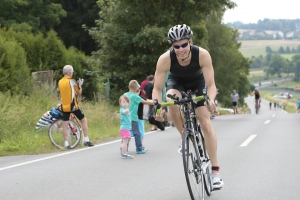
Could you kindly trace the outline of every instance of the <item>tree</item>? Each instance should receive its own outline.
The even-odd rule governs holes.
[[[269,53],[273,53],[273,51],[270,46],[267,46],[266,48],[266,52]]]
[[[292,64],[293,70],[295,74],[294,80],[296,81],[300,81],[300,55],[294,55],[292,58]]]
[[[223,25],[221,21],[223,13],[215,11],[207,16],[205,22],[208,33],[207,48],[211,55],[214,69],[215,73],[215,79],[216,85],[219,90],[219,94],[217,96],[218,101],[223,103],[223,105],[231,105],[231,101],[228,96],[232,91],[232,89],[236,89],[241,97],[247,96],[249,89],[249,83],[247,78],[247,74],[249,74],[250,60],[246,59],[239,51],[240,45],[242,44],[235,40],[238,35],[238,31]],[[240,98],[240,102],[243,103],[243,98]]]
[[[11,38],[0,35],[0,91],[4,93],[8,92],[13,95],[15,94],[18,95],[28,94],[31,90],[31,78],[28,67],[26,63],[26,54],[22,46],[16,41],[11,36]]]
[[[67,16],[65,18],[61,19],[61,23],[56,25],[54,29],[58,34],[67,48],[74,46],[88,55],[90,55],[92,51],[97,51],[97,45],[96,43],[85,29],[82,28],[83,25],[87,27],[96,27],[95,20],[99,18],[99,14],[100,9],[97,5],[95,0],[74,0],[70,1],[62,0],[54,0],[54,3],[61,4],[63,9],[67,12]]]
[[[0,22],[1,26],[7,27],[14,26],[15,29],[20,29],[24,30],[24,27],[26,27],[26,30],[31,30],[35,33],[41,31],[44,33],[52,28],[56,25],[60,23],[60,19],[66,16],[66,12],[62,8],[60,4],[56,4],[49,0],[2,0],[0,8]]]
[[[289,54],[291,53],[291,51],[288,45],[285,50],[286,53]]]
[[[272,75],[277,74],[277,77],[281,77],[281,73],[283,69],[287,66],[287,62],[286,61],[281,55],[277,54],[276,54],[272,56],[269,67],[267,69],[267,74],[268,74]]]
[[[135,79],[139,81],[148,75],[154,73],[157,60],[159,56],[170,47],[166,37],[169,28],[177,24],[187,23],[192,29],[195,36],[193,40],[195,44],[206,44],[205,39],[207,35],[204,20],[207,15],[214,11],[228,8],[232,8],[236,5],[228,0],[218,0],[212,1],[208,0],[204,0],[200,2],[192,0],[188,1],[182,1],[176,0],[170,1],[149,1],[129,0],[115,0],[111,1],[99,0],[98,4],[100,7],[100,19],[97,23],[97,29],[89,29],[90,33],[99,44],[101,49],[94,53],[92,59],[97,61],[99,69],[102,71],[102,75],[109,77],[113,85],[112,90],[115,96],[111,98],[116,99],[122,93],[128,89],[127,84],[131,79]]]
[[[285,53],[285,51],[283,47],[281,45],[278,51],[278,53],[283,54]]]

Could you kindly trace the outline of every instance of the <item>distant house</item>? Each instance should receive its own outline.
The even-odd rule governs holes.
[[[279,31],[275,34],[279,37],[277,38],[284,38],[284,33],[280,31]]]
[[[283,38],[284,36],[284,35],[281,31],[275,30],[276,31],[270,30],[266,30],[265,33],[269,35],[273,35],[272,36],[274,39],[279,38]]]
[[[288,39],[290,39],[294,38],[294,31],[290,31],[292,32],[287,32],[285,37]]]

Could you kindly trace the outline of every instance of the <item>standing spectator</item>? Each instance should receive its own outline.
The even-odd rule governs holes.
[[[237,114],[238,113],[237,108],[239,97],[238,92],[237,94],[235,89],[234,89],[232,94],[230,96],[232,101],[232,105],[234,112],[234,114]]]
[[[277,106],[276,102],[272,103],[274,104],[274,108],[276,111],[276,104]]]
[[[286,102],[284,100],[283,104],[283,108],[285,111],[286,107]]]
[[[272,103],[273,102],[269,102],[269,107],[271,111]]]
[[[149,81],[145,87],[146,97],[147,99],[151,99],[152,101],[152,95],[153,87],[154,77],[153,75],[149,75],[148,78]],[[155,106],[151,105],[149,107],[148,117],[149,116],[152,114],[153,108]],[[152,124],[151,132],[152,131],[157,130],[157,126]]]
[[[300,99],[298,99],[297,104],[297,113],[299,113],[300,109]]]
[[[82,88],[83,82],[84,80],[80,78],[77,82],[73,79],[72,78],[74,71],[72,66],[70,65],[65,65],[63,69],[63,70],[64,77],[60,80],[58,84],[61,98],[62,102],[61,109],[63,113],[63,132],[65,143],[65,148],[70,149],[67,132],[69,120],[71,112],[75,114],[75,115],[81,122],[84,135],[84,146],[88,146],[90,147],[95,145],[89,140],[88,133],[88,129],[87,120],[82,109],[80,107],[77,101],[77,95],[81,95],[82,93]]]
[[[141,82],[141,94],[140,96],[145,99],[147,98],[146,96],[145,87],[149,81],[149,76],[147,76],[146,79]],[[143,104],[143,119],[148,119],[149,105]]]
[[[128,158],[133,158],[134,156],[128,154],[127,149],[131,136],[130,130],[132,129],[131,120],[131,114],[129,108],[130,101],[128,97],[126,95],[122,95],[119,99],[120,109],[120,118],[121,116],[120,125],[120,134],[122,139],[121,152],[121,158],[127,159]]]
[[[279,105],[279,109],[282,109],[282,102],[280,100]]]
[[[143,150],[148,151],[144,146],[143,144],[144,144],[145,133],[145,129],[144,122],[145,124],[143,117],[143,112],[144,104],[142,103],[140,103],[138,107],[138,124],[141,135],[141,140],[143,148]],[[146,100],[146,98],[141,97],[141,90],[140,88],[137,92],[138,95],[144,100]],[[132,132],[131,130],[132,136],[134,136]]]
[[[144,154],[147,152],[143,148],[141,140],[141,134],[139,129],[138,120],[138,115],[137,113],[139,104],[141,103],[149,105],[154,105],[153,101],[151,100],[144,100],[137,94],[135,93],[138,91],[139,87],[139,85],[137,81],[135,80],[131,80],[129,83],[129,91],[124,94],[129,97],[130,101],[130,105],[129,109],[131,114],[132,126],[132,131],[135,139],[136,151],[137,154]]]

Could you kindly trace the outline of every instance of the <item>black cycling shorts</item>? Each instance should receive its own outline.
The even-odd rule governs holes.
[[[179,91],[183,91],[186,92],[189,90],[191,90],[193,92],[197,89],[196,96],[200,96],[203,95],[203,90],[205,87],[205,81],[203,80],[185,81],[187,82],[180,81],[173,79],[168,79],[168,81],[166,83],[166,91],[170,90],[171,89],[175,89]],[[205,100],[200,100],[202,101],[198,101],[196,107],[204,106],[204,104]]]
[[[232,106],[237,106],[237,102],[232,102]]]
[[[83,112],[80,107],[79,109],[74,111],[75,112],[72,112],[79,120],[81,120],[85,117]],[[63,121],[69,121],[71,112],[67,112],[63,112]]]

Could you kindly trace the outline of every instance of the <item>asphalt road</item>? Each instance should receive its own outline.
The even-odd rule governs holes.
[[[120,140],[98,145],[94,147],[66,151],[56,154],[0,157],[0,200],[7,200],[50,200],[55,199],[74,200],[78,199],[105,200],[190,200],[185,181],[181,157],[177,152],[180,139],[178,134],[174,128],[169,128],[164,131],[158,131],[147,134],[144,143],[149,150],[146,155],[136,155],[134,149],[134,140],[132,140],[129,150],[135,157],[130,160],[121,159],[119,150]],[[213,192],[207,199],[212,200],[294,200],[299,199],[300,192],[298,188],[300,181],[300,144],[299,146],[300,136],[299,126],[300,114],[289,114],[281,110],[269,110],[268,103],[263,100],[260,113],[244,115],[243,114],[222,116],[215,118],[212,122],[218,138],[218,153],[222,176],[225,184],[222,190]],[[245,99],[248,105],[254,107],[254,97]]]

